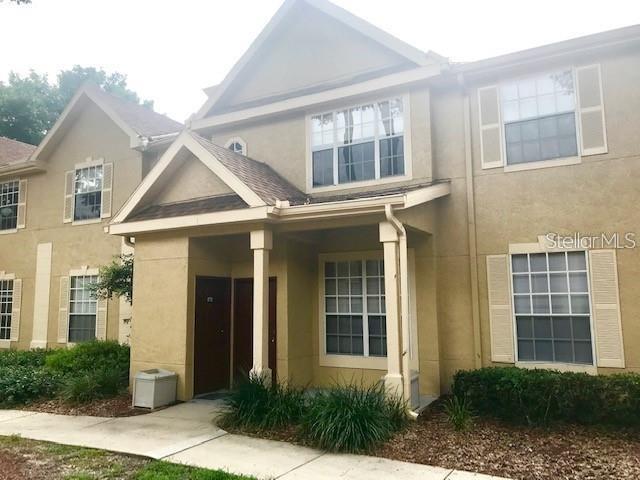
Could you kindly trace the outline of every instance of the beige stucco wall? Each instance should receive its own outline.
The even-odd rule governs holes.
[[[46,172],[26,177],[28,181],[26,228],[11,234],[0,235],[0,269],[24,280],[19,341],[12,348],[28,348],[32,339],[36,258],[36,251],[38,243],[52,243],[52,256],[48,324],[48,341],[50,346],[56,346],[59,303],[59,277],[85,265],[92,269],[108,263],[121,251],[121,238],[110,236],[103,231],[108,219],[96,224],[84,225],[63,224],[65,172],[73,169],[75,164],[84,162],[88,157],[104,159],[105,163],[114,163],[113,196],[112,212],[116,212],[141,180],[141,159],[139,153],[129,148],[129,138],[100,110],[89,102],[73,125],[47,158],[42,159],[46,166]],[[118,339],[118,301],[110,301],[108,308],[107,337]]]

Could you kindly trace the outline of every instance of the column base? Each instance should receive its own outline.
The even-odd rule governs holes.
[[[30,342],[30,349],[46,349],[47,347],[47,342],[45,341],[34,340]]]
[[[402,375],[398,374],[387,374],[384,378],[385,388],[387,392],[390,396],[403,397],[403,379]]]
[[[263,368],[259,369],[255,367],[250,370],[250,378],[262,378],[266,385],[270,386],[272,382],[272,370],[269,368]]]

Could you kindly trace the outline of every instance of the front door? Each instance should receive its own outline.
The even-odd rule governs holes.
[[[208,393],[217,390],[229,388],[230,384],[230,319],[231,297],[231,278],[196,277],[196,286],[194,349],[194,394]]]
[[[234,280],[234,380],[248,374],[253,366],[253,278],[248,278]],[[276,373],[276,278],[272,276],[269,280],[269,367],[272,371],[272,380],[275,381]]]

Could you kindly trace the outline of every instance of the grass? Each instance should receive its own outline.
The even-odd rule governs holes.
[[[24,439],[16,435],[0,438],[0,472],[10,478],[22,478],[32,480],[95,480],[99,479],[112,480],[252,480],[251,477],[239,476],[220,471],[197,468],[151,460],[146,458],[92,449]]]

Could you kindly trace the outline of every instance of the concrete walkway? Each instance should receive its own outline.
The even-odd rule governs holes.
[[[221,413],[220,401],[196,400],[156,412],[135,417],[117,418],[60,415],[13,410],[0,410],[0,435],[19,435],[25,438],[108,450],[150,457],[156,459],[253,476],[260,479],[307,480],[327,480],[331,479],[362,480],[373,478],[412,480],[487,480],[499,478],[479,474],[358,455],[332,454],[283,442],[265,440],[230,434],[215,426],[213,419]]]

